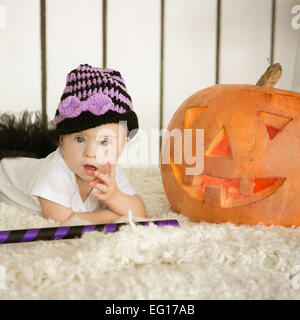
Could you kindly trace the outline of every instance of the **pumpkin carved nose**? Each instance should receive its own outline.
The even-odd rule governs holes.
[[[232,158],[231,148],[229,142],[227,135],[225,131],[225,130],[224,126],[217,134],[212,141],[208,147],[205,153],[205,156],[213,157]]]

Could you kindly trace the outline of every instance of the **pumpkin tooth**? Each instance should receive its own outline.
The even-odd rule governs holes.
[[[254,184],[254,179],[251,179],[247,177],[243,178],[241,178],[239,182],[239,191],[241,195],[245,196],[249,196],[253,194]]]

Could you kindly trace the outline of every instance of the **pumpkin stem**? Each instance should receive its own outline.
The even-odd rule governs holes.
[[[262,75],[256,84],[258,86],[274,87],[280,78],[282,73],[282,68],[279,62],[274,64],[268,67],[264,74]]]

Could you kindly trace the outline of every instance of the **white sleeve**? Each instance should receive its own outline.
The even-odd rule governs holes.
[[[72,179],[65,172],[62,167],[57,166],[56,168],[50,166],[50,168],[42,168],[36,176],[36,177],[31,190],[31,195],[41,197],[54,202],[62,205],[71,209],[72,205]]]
[[[122,192],[128,195],[135,195],[136,193],[129,180],[127,176],[119,166],[118,165],[118,169],[116,172],[116,179],[117,185],[121,192]]]

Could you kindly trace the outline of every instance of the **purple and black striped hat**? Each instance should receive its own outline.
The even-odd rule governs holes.
[[[66,87],[63,93],[53,121],[56,126],[56,131],[58,135],[68,134],[84,130],[108,123],[119,123],[119,121],[127,121],[127,132],[130,139],[138,132],[138,119],[136,114],[133,110],[132,101],[130,96],[127,91],[125,84],[120,72],[110,69],[104,69],[92,67],[87,64],[81,64],[80,66],[68,73],[66,81]]]

